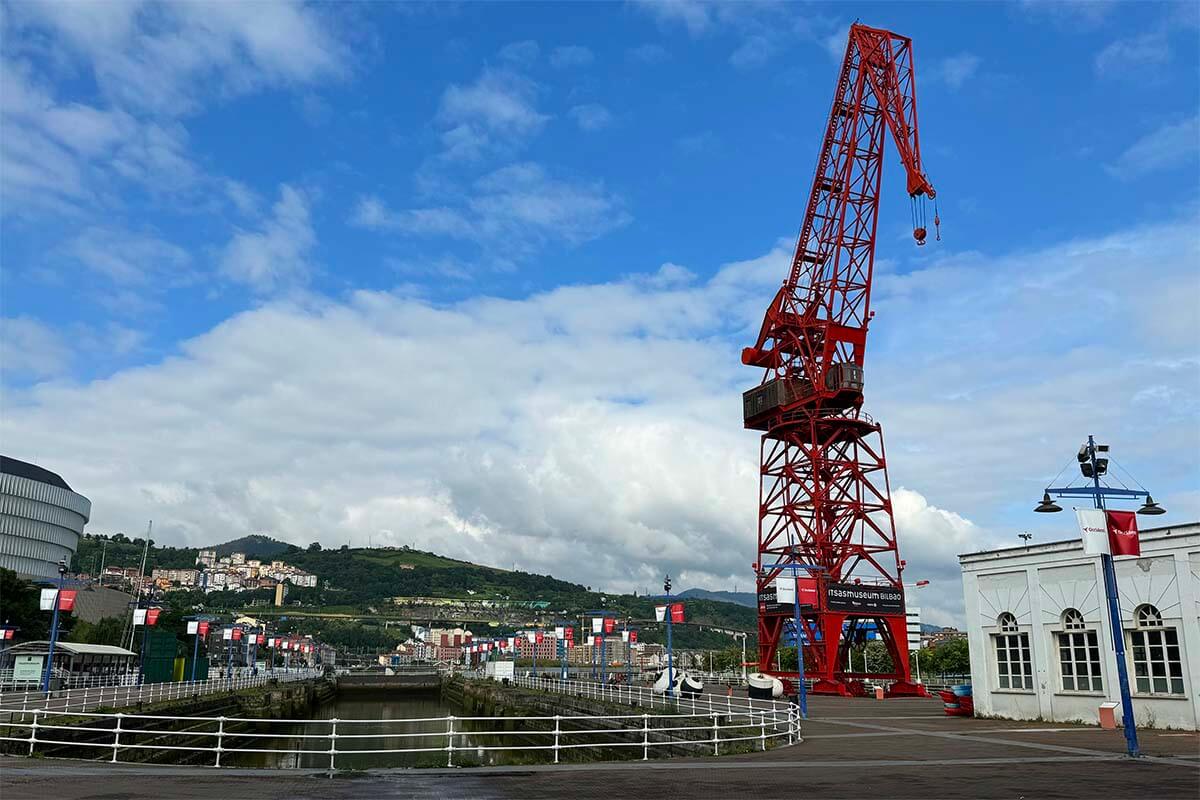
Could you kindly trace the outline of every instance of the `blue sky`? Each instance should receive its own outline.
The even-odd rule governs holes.
[[[197,544],[259,530],[299,541],[388,537],[618,588],[653,585],[664,567],[715,589],[740,579],[752,557],[755,437],[738,429],[736,392],[757,379],[735,361],[780,279],[801,214],[851,15],[914,38],[924,166],[939,192],[943,242],[913,247],[901,170],[889,145],[879,231],[876,321],[868,354],[868,404],[885,425],[905,553],[945,586],[929,606],[956,614],[953,555],[1033,529],[1046,537],[1071,535],[1066,521],[1029,518],[1029,502],[1089,431],[1111,438],[1121,459],[1185,522],[1200,513],[1195,479],[1198,76],[1197,10],[1186,3],[754,4],[131,4],[3,3],[0,170],[6,451],[58,469],[95,501],[95,530],[138,529],[152,516],[164,539]]]

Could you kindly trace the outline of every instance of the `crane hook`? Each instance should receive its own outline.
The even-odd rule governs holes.
[[[926,244],[927,230],[923,227],[915,227],[913,233],[914,238],[918,246],[923,246]]]
[[[940,231],[940,216],[938,210],[936,198],[934,202],[935,208],[935,213],[934,222],[936,234],[936,240],[941,242]]]

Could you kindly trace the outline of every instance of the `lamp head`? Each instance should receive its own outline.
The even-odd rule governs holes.
[[[1052,501],[1048,493],[1049,492],[1044,492],[1043,498],[1041,502],[1034,510],[1035,512],[1042,513],[1052,513],[1061,512],[1062,510],[1061,506]]]
[[[1164,509],[1154,502],[1152,496],[1147,495],[1146,501],[1142,507],[1138,509],[1137,513],[1141,515],[1151,515],[1149,516],[1160,515],[1166,513]]]

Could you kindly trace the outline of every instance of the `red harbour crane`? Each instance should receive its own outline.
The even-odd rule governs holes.
[[[813,679],[815,693],[859,694],[866,675],[849,664],[850,650],[872,626],[887,647],[893,666],[891,673],[869,675],[873,680],[891,681],[890,695],[922,694],[910,680],[902,574],[880,425],[863,411],[864,361],[868,325],[885,131],[890,134],[907,175],[916,244],[926,244],[926,204],[936,193],[921,167],[911,39],[857,23],[851,27],[807,207],[788,277],[767,309],[756,343],[742,352],[743,364],[765,369],[761,383],[743,394],[745,428],[762,431],[757,573],[759,670],[785,678],[797,676],[797,664],[777,666],[777,650],[786,639],[803,635],[806,676]],[[797,585],[802,608],[796,632],[792,600],[777,593],[781,586],[788,592]]]

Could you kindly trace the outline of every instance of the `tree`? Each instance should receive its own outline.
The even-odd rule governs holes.
[[[308,547],[306,551],[311,553],[320,552],[322,549],[321,543],[314,541]]]
[[[25,641],[47,639],[51,613],[40,611],[40,589],[29,581],[19,578],[15,572],[0,567],[0,622],[19,628],[19,637]]]
[[[966,639],[956,639],[945,643],[934,649],[933,654],[933,663],[934,671],[941,674],[966,674],[970,673],[969,646]]]

